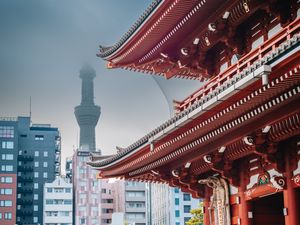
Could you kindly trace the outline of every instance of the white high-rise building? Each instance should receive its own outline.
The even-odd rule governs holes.
[[[54,224],[59,225],[73,225],[73,214],[72,216],[73,208],[73,194],[72,185],[67,179],[62,177],[58,177],[51,183],[45,183],[44,188],[44,194],[43,221],[43,225],[50,225]]]
[[[191,217],[190,210],[193,209],[198,208],[201,200],[192,198],[190,194],[182,192],[177,188],[172,188],[165,184],[149,184],[148,188],[148,193],[149,197],[147,198],[152,199],[147,212],[151,215],[151,219],[150,223],[153,225],[184,225]]]
[[[146,194],[145,183],[141,182],[125,181],[125,216],[126,222],[130,225],[145,225],[147,224],[147,220],[146,199]]]

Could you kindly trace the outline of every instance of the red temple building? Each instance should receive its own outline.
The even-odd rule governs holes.
[[[117,154],[105,160],[92,156],[88,164],[99,170],[99,178],[121,177],[128,180],[164,183],[190,193],[195,197],[204,199],[205,225],[227,225],[231,224],[250,225],[300,225],[300,72],[300,33],[299,2],[294,0],[157,0],[152,3],[141,17],[117,43],[110,47],[101,47],[98,56],[108,61],[107,68],[120,68],[163,76],[167,79],[174,78],[196,79],[205,83],[202,87],[182,101],[174,101],[176,115],[126,148],[120,148]]]

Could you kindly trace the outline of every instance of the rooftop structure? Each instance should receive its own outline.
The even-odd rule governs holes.
[[[219,224],[223,225],[236,224],[248,225],[253,224],[282,224],[296,225],[300,223],[296,212],[300,209],[299,201],[300,153],[299,147],[300,135],[300,25],[298,0],[279,0],[263,1],[253,0],[241,1],[237,0],[187,1],[182,0],[166,1],[155,1],[142,17],[116,45],[108,48],[101,48],[99,56],[107,60],[109,68],[123,68],[170,77],[180,77],[207,81],[200,89],[183,100],[175,103],[176,115],[134,143],[108,159],[100,160],[92,157],[89,164],[100,171],[99,176],[103,178],[120,177],[133,181],[145,181],[166,183],[174,187],[180,187],[182,191],[191,193],[195,197],[204,197],[205,225]]]

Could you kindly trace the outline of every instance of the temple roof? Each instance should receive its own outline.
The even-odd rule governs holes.
[[[180,47],[187,37],[195,30],[195,26],[199,26],[199,21],[204,22],[207,27],[208,19],[212,12],[220,13],[219,6],[228,7],[232,6],[232,2],[237,2],[230,0],[225,2],[220,0],[203,0],[199,1],[193,0],[189,1],[181,0],[170,1],[160,0],[155,0],[146,10],[137,21],[122,37],[117,43],[109,47],[100,46],[100,52],[96,55],[108,61],[107,68],[121,68],[159,75],[165,76],[167,78],[176,77],[192,79],[198,79],[202,80],[207,78],[207,72],[197,65],[191,66],[184,65],[184,62],[181,63],[177,55],[181,53]]]
[[[102,46],[100,44],[99,49],[100,47],[99,52],[97,55],[99,57],[104,58],[108,57],[112,55],[129,39],[133,36],[133,35],[141,26],[147,19],[155,10],[157,7],[163,0],[154,0],[147,8],[144,12],[138,19],[129,29],[121,38],[120,40],[113,45],[108,47]]]
[[[255,152],[262,143],[273,150],[278,142],[300,134],[300,110],[299,105],[300,79],[300,19],[295,19],[298,6],[288,12],[275,10],[269,1],[249,0],[245,1],[231,0],[224,1],[210,0],[187,1],[181,0],[167,1],[163,0],[155,3],[141,20],[119,43],[112,52],[109,48],[102,49],[99,55],[107,60],[109,68],[122,68],[160,75],[170,78],[176,76],[192,79],[208,79],[208,82],[182,102],[176,102],[177,114],[126,148],[117,147],[118,153],[106,159],[92,157],[87,163],[100,171],[99,178],[120,177],[131,180],[158,182],[167,182],[173,186],[190,187],[190,190],[199,190],[197,180],[201,176],[212,175],[216,173],[227,178],[233,182],[235,175],[233,165],[236,160],[255,154],[265,154]],[[268,36],[268,31],[281,24],[274,35]],[[225,70],[216,70],[223,62],[229,63]],[[263,37],[263,42],[254,47],[252,45],[259,37]],[[288,4],[289,2],[274,0],[272,4]],[[230,62],[234,53],[239,56],[235,62]],[[291,17],[284,17],[285,13]]]
[[[197,144],[208,141],[216,134],[213,128],[224,129],[232,128],[243,122],[248,122],[252,116],[259,113],[260,111],[252,112],[250,117],[242,117],[225,128],[218,128],[218,124],[222,124],[235,118],[239,115],[246,113],[253,107],[257,107],[268,99],[271,99],[289,87],[291,88],[295,83],[299,83],[299,65],[283,74],[277,71],[281,62],[280,57],[287,61],[291,60],[291,67],[294,60],[299,60],[298,56],[292,53],[299,51],[300,36],[298,32],[300,28],[300,22],[298,20],[291,24],[293,37],[282,43],[282,39],[286,34],[285,28],[281,31],[276,38],[281,44],[271,52],[267,51],[264,55],[262,46],[259,48],[260,52],[257,59],[253,58],[253,52],[249,52],[249,57],[256,62],[244,68],[241,72],[230,69],[233,74],[222,81],[222,74],[210,81],[204,89],[209,88],[209,92],[202,92],[191,105],[131,145],[126,148],[119,148],[119,153],[105,160],[93,158],[88,164],[103,171],[108,170],[113,171],[115,167],[122,167],[126,165],[127,171],[130,171],[129,166],[133,166],[132,157],[141,162],[135,162],[135,167],[147,163],[150,156],[155,158],[160,157],[168,153],[171,145],[174,150],[182,144],[181,140],[188,139],[193,140],[195,137],[203,135],[209,132],[213,133],[209,136],[204,138]],[[271,73],[269,77],[271,82],[266,86],[261,86],[260,76],[264,73]],[[275,46],[277,42],[272,39],[266,42],[266,49],[270,48],[270,43]],[[243,63],[247,63],[247,57],[241,59]],[[109,172],[113,176],[119,173]],[[198,134],[192,135],[193,131]],[[294,51],[288,51],[289,48]],[[127,173],[124,169],[122,172]],[[290,65],[286,63],[283,65]]]

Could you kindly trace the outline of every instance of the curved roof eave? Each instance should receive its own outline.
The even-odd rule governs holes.
[[[105,47],[100,45],[100,50],[97,56],[106,60],[110,57],[111,57],[120,51],[124,45],[126,45],[134,36],[143,26],[143,24],[144,24],[148,21],[152,14],[154,14],[159,7],[165,0],[154,0],[147,8],[144,12],[139,18],[131,27],[122,37],[118,42],[113,45],[109,47]]]

